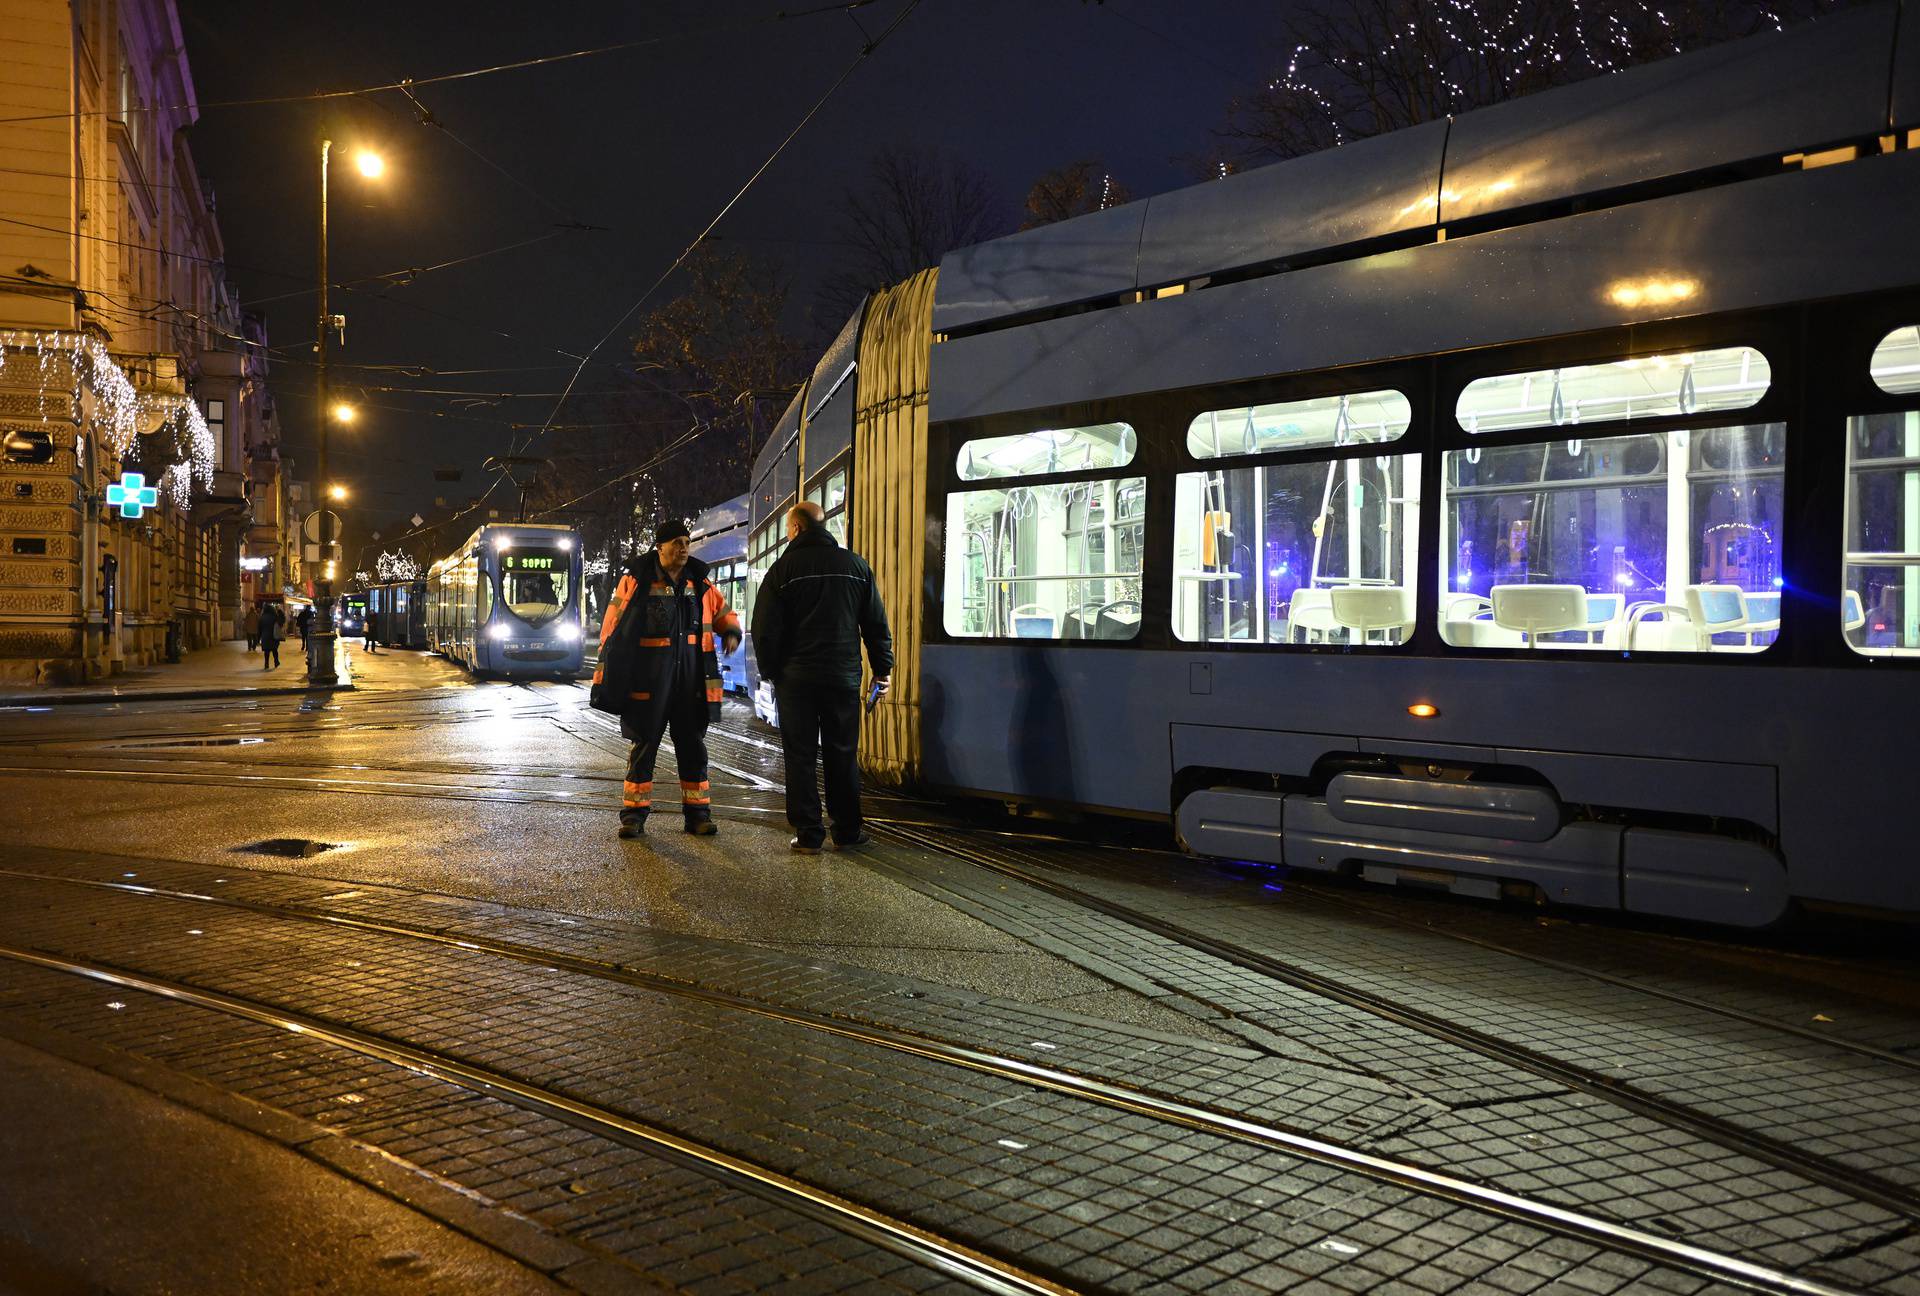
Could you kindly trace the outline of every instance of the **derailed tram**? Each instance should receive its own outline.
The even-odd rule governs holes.
[[[583,660],[581,611],[582,561],[576,530],[567,526],[520,523],[482,525],[463,545],[431,568],[426,579],[428,646],[480,676],[545,676],[572,679],[579,674]]]
[[[863,724],[868,775],[997,799],[1168,819],[1193,852],[1456,890],[1751,926],[1776,922],[1796,903],[1920,913],[1920,868],[1901,806],[1920,781],[1920,366],[1920,3],[1855,7],[1802,27],[1638,68],[968,248],[862,306],[795,400],[754,466],[749,596],[777,552],[785,507],[812,497],[874,567],[897,634],[894,688]]]

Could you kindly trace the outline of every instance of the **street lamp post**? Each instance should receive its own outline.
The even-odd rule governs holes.
[[[308,640],[308,683],[313,686],[331,686],[338,682],[332,588],[332,547],[337,540],[333,526],[336,515],[329,506],[335,497],[329,477],[328,462],[329,425],[336,414],[329,401],[327,378],[328,337],[334,322],[330,314],[328,260],[328,186],[331,139],[321,140],[318,236],[318,326],[316,352],[317,441],[315,490],[319,497],[319,574],[314,581],[315,622]],[[370,179],[380,176],[384,166],[377,154],[363,151],[356,160],[359,171]],[[343,423],[352,421],[351,407],[343,407],[338,416]]]
[[[319,497],[319,562],[315,585],[315,622],[308,639],[308,684],[321,688],[337,684],[332,597],[328,563],[331,552],[333,515],[327,493],[328,475],[328,427],[331,415],[327,386],[327,353],[330,328],[328,258],[328,168],[331,145],[330,139],[321,140],[318,237],[318,324],[316,358],[316,384],[318,427],[316,493]]]

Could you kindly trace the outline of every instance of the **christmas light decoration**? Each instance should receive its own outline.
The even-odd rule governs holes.
[[[407,581],[418,579],[422,573],[419,564],[412,556],[400,551],[384,551],[376,557],[375,572],[379,581]]]
[[[31,353],[40,395],[40,421],[49,421],[46,399],[53,384],[55,363],[64,360],[70,380],[70,401],[84,431],[98,437],[118,456],[129,454],[144,428],[178,420],[184,422],[188,461],[168,467],[154,487],[179,509],[190,507],[193,487],[211,488],[215,450],[213,436],[197,403],[185,395],[139,392],[99,339],[87,334],[0,330],[0,379]]]
[[[1267,156],[1294,156],[1422,122],[1756,32],[1775,29],[1835,7],[1830,0],[1781,0],[1711,12],[1664,8],[1650,0],[1602,4],[1594,0],[1368,0],[1319,0],[1302,7],[1290,24],[1294,38],[1280,73],[1236,106],[1232,131]]]

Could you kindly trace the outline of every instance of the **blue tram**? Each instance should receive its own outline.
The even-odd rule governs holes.
[[[963,249],[857,310],[777,425],[751,472],[750,584],[772,563],[788,505],[811,498],[874,568],[896,632],[893,691],[862,724],[868,775],[1002,800],[1161,818],[1197,853],[1496,896],[1750,925],[1773,923],[1797,904],[1920,913],[1920,872],[1902,805],[1920,777],[1920,245],[1908,224],[1920,191],[1920,0],[1856,5],[1800,27],[1653,63]]]
[[[577,533],[572,527],[540,524],[492,524],[480,527],[461,547],[431,567],[426,580],[428,646],[479,675],[576,677],[582,667],[582,559]]]
[[[382,582],[369,587],[366,594],[366,615],[372,624],[377,641],[384,646],[422,649],[428,646],[427,617],[427,581],[423,578],[411,580]]]
[[[709,576],[741,618],[743,631],[739,645],[733,652],[719,651],[718,656],[724,688],[727,693],[750,698],[758,679],[751,660],[746,624],[748,619],[746,541],[749,518],[749,497],[744,494],[702,511],[691,523],[691,556],[709,564]]]

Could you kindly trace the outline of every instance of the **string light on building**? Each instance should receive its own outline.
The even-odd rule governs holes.
[[[127,456],[147,428],[175,426],[185,443],[185,460],[164,470],[154,487],[178,508],[189,508],[194,487],[211,488],[215,453],[214,438],[196,401],[186,395],[140,392],[98,339],[82,333],[0,330],[0,378],[31,356],[40,396],[40,419],[46,423],[51,415],[46,400],[62,377],[83,431],[98,437],[116,456]],[[64,363],[65,374],[55,372]]]

